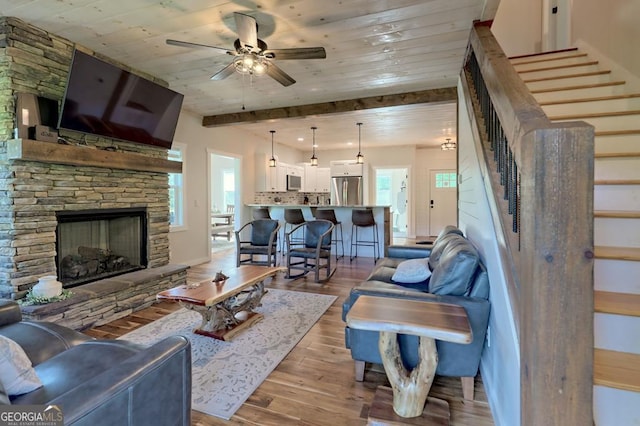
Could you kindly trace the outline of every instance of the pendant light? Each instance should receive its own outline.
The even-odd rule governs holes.
[[[445,151],[451,150],[455,150],[456,148],[456,142],[451,142],[451,138],[447,138],[445,143],[442,143],[441,145],[441,149]]]
[[[271,135],[271,149],[272,153],[271,157],[269,161],[269,167],[276,167],[276,160],[274,156],[274,133],[277,131],[273,130],[272,130],[270,131]]]
[[[318,128],[314,126],[312,127],[311,128],[313,133],[312,146],[312,156],[310,160],[310,165],[313,166],[317,166],[318,164],[318,160],[315,154],[315,146],[316,148],[315,139],[315,130]]]
[[[356,157],[356,163],[359,164],[363,164],[364,162],[364,157],[361,153],[361,127],[363,123],[359,122],[360,123],[356,123],[358,127],[359,139],[358,153]]]

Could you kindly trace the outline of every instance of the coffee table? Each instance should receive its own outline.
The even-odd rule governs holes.
[[[193,284],[184,285],[160,292],[157,296],[158,299],[177,301],[185,308],[199,312],[202,317],[202,323],[199,328],[195,329],[195,333],[227,341],[233,338],[237,333],[262,319],[263,315],[252,311],[257,307],[261,306],[261,299],[267,291],[264,288],[264,279],[275,276],[277,272],[287,270],[282,267],[270,267],[251,265],[246,265],[225,273],[229,278],[220,282],[214,282],[210,279]]]

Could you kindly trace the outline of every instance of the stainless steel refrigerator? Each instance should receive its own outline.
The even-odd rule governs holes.
[[[346,177],[332,177],[331,200],[334,205],[363,205],[363,180],[362,176],[348,176]]]

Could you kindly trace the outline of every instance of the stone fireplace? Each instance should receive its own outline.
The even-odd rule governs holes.
[[[113,209],[66,211],[56,212],[58,225],[56,231],[56,263],[58,274],[58,280],[62,282],[64,288],[70,288],[86,283],[143,269],[147,266],[146,239],[147,238],[146,208]]]
[[[44,275],[57,275],[74,294],[70,299],[45,305],[22,307],[23,315],[28,318],[49,320],[79,329],[110,321],[152,304],[158,291],[186,283],[186,266],[169,264],[169,203],[168,172],[180,172],[181,164],[167,161],[167,149],[136,144],[72,132],[59,132],[66,144],[12,139],[15,122],[15,94],[21,92],[32,93],[59,101],[64,93],[66,78],[74,47],[90,51],[67,40],[11,17],[0,17],[0,99],[5,107],[0,113],[0,298],[21,299]],[[165,85],[161,80],[129,69],[133,72]]]

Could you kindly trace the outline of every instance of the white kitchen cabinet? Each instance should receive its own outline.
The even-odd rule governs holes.
[[[304,170],[302,166],[299,166],[290,164],[286,164],[286,174],[290,175],[303,177],[304,175]]]
[[[313,166],[309,164],[304,164],[304,192],[313,193],[330,193],[330,169]]]
[[[316,181],[318,192],[325,193],[329,193],[330,191],[331,177],[330,172],[330,168],[318,168],[316,176],[317,181]]]
[[[258,192],[286,192],[286,183],[287,165],[278,161],[275,167],[269,167],[267,158],[265,154],[256,154],[256,188]]]
[[[344,160],[340,161],[330,161],[330,172],[331,176],[363,176],[363,164],[359,164],[354,161],[356,160]]]

